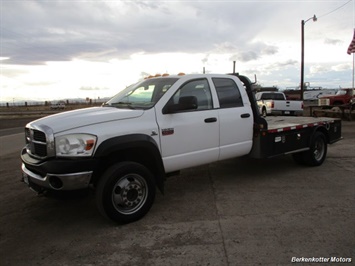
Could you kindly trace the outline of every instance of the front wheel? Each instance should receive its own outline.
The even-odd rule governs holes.
[[[140,219],[149,211],[154,201],[156,189],[153,175],[151,173],[147,168],[140,164],[133,162],[122,162],[113,165],[105,172],[99,181],[96,190],[96,201],[99,211],[105,216],[116,222],[123,223],[129,223]]]

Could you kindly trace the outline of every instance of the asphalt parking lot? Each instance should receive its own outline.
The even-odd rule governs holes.
[[[313,258],[317,261],[334,258],[332,266],[344,259],[355,260],[355,216],[355,122],[343,121],[343,140],[329,147],[327,161],[320,167],[311,168],[296,165],[290,156],[269,160],[235,159],[182,171],[181,175],[169,178],[165,187],[165,195],[158,194],[151,211],[140,221],[126,225],[117,225],[103,218],[97,210],[92,192],[59,199],[37,195],[20,182],[20,166],[19,151],[1,156],[0,177],[0,265],[273,265],[288,265],[297,261],[307,265],[304,259]]]

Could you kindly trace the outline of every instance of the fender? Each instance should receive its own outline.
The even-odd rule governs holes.
[[[314,128],[311,133],[311,137],[309,139],[309,146],[312,143],[314,136],[315,133],[319,131],[319,132],[323,133],[325,137],[328,144],[330,144],[332,143],[330,139],[329,132],[330,125],[328,124],[324,125],[319,125],[315,127]]]
[[[136,154],[137,158],[143,159],[136,161],[142,163],[142,161],[146,162],[146,167],[151,170],[156,180],[156,184],[161,192],[163,193],[164,189],[165,171],[160,152],[157,144],[154,139],[147,135],[141,134],[132,134],[128,135],[120,136],[106,140],[99,145],[93,157],[102,158],[109,158],[113,154],[120,154],[123,159],[134,160]],[[134,150],[136,149],[143,150],[149,154],[140,153],[130,154],[128,150]],[[121,153],[120,151],[125,151]]]

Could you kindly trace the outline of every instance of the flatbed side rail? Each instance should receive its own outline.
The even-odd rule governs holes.
[[[324,134],[327,140],[327,143],[331,144],[340,140],[341,138],[341,120],[324,118],[324,120],[318,119],[318,121],[296,124],[289,123],[289,126],[285,121],[284,126],[277,127],[275,123],[270,123],[269,129],[261,129],[258,131],[254,130],[253,147],[250,156],[254,158],[269,158],[277,156],[295,153],[309,149],[312,138],[315,132],[320,131]]]

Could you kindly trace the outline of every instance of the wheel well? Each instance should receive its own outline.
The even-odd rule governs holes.
[[[313,136],[315,132],[319,132],[323,133],[326,139],[327,143],[329,143],[330,139],[329,141],[329,136],[328,131],[324,126],[320,126],[322,127],[319,127],[314,131]]]
[[[115,151],[105,156],[100,158],[100,161],[98,169],[95,172],[92,182],[95,187],[97,182],[103,173],[111,166],[116,163],[126,161],[130,161],[135,162],[141,164],[151,171],[156,180],[158,187],[162,190],[159,184],[162,180],[164,175],[164,171],[161,167],[160,163],[157,159],[157,155],[148,148],[146,147],[131,147],[133,148],[128,148],[120,150]]]

